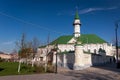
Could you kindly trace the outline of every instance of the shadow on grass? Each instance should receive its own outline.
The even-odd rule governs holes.
[[[4,70],[4,68],[0,68],[0,71]]]

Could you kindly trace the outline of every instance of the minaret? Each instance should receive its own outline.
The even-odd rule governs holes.
[[[74,28],[74,37],[76,38],[80,36],[80,29],[81,23],[79,17],[78,10],[76,10],[76,12],[74,22],[73,24]]]

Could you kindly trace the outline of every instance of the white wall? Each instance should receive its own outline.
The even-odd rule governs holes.
[[[94,53],[95,48],[97,53],[97,55],[100,48],[101,48],[105,50],[106,51],[106,55],[114,56],[113,55],[114,51],[113,50],[113,46],[106,44],[108,43],[105,43],[101,44],[85,44],[84,47],[84,51],[86,51],[90,50],[91,53]]]
[[[58,47],[61,52],[68,51],[74,51],[74,45],[72,44],[62,44],[58,45]]]

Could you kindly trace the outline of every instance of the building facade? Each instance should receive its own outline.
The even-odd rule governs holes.
[[[61,36],[59,37],[48,45],[47,45],[43,47],[38,48],[38,51],[36,55],[36,59],[39,59],[39,61],[45,61],[47,60],[48,62],[47,56],[50,54],[52,54],[51,60],[52,64],[55,64],[56,62],[56,53],[59,53],[58,58],[58,65],[66,67],[69,66],[66,64],[70,64],[72,67],[73,70],[75,68],[77,70],[81,69],[84,67],[80,68],[76,66],[82,66],[86,64],[90,66],[92,66],[93,63],[106,63],[108,57],[105,56],[112,56],[114,55],[114,46],[111,45],[113,44],[109,44],[104,40],[98,36],[94,34],[82,34],[80,33],[81,23],[78,13],[78,11],[76,11],[76,12],[73,24],[74,30],[74,31],[73,35],[69,35]],[[97,60],[97,57],[98,59],[101,54],[100,60]],[[53,50],[56,48],[57,46],[57,50]],[[72,58],[70,59],[68,61],[68,58]],[[85,53],[89,53],[90,54],[85,54]],[[110,59],[110,57],[109,57],[108,62]],[[77,67],[74,67],[75,66]]]

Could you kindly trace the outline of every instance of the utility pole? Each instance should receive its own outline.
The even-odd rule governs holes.
[[[120,68],[120,64],[118,60],[118,39],[117,35],[118,27],[118,22],[116,22],[115,25],[115,30],[116,42],[116,68]]]

